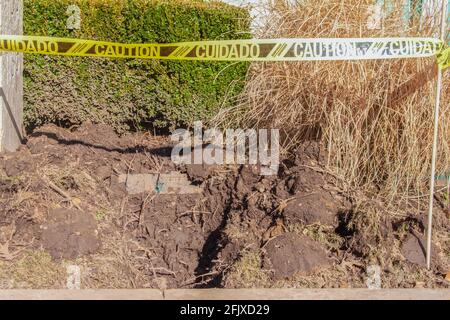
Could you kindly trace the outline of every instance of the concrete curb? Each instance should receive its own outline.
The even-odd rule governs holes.
[[[383,289],[379,290],[359,289],[185,289],[178,289],[161,291],[154,289],[131,289],[127,290],[0,290],[0,300],[450,300],[450,289]]]

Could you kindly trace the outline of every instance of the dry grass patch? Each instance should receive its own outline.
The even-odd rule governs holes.
[[[226,288],[266,288],[271,286],[269,274],[270,272],[262,269],[262,262],[260,253],[255,251],[244,252],[239,260],[234,263],[226,274],[223,282]]]
[[[0,260],[0,285],[5,289],[61,289],[65,287],[67,275],[66,274],[66,269],[63,263],[54,262],[48,253],[43,251],[28,251],[19,259],[8,262]]]
[[[216,117],[214,124],[230,127],[280,128],[284,150],[287,155],[301,142],[310,139],[321,139],[329,149],[328,168],[336,175],[343,178],[350,186],[373,190],[391,199],[397,195],[421,195],[426,192],[430,169],[436,70],[434,58],[367,61],[321,62],[294,62],[254,63],[244,92],[235,107],[226,110]],[[431,36],[438,30],[426,21],[419,26],[418,19],[412,19],[408,27],[404,25],[402,9],[398,7],[386,18],[382,20],[383,29],[369,30],[367,22],[369,17],[368,8],[374,1],[360,0],[338,1],[319,1],[305,0],[293,5],[283,1],[275,1],[268,9],[270,21],[260,36],[265,38],[294,37],[310,38],[327,37],[336,38],[365,37]],[[450,160],[450,111],[449,97],[450,73],[446,72],[444,76],[438,166],[438,172],[448,171]]]

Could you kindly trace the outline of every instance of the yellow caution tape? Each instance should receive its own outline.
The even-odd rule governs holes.
[[[131,58],[177,60],[216,61],[312,61],[335,60],[360,60],[428,57],[438,55],[440,67],[444,68],[449,66],[448,57],[448,49],[443,52],[443,43],[439,40],[432,38],[346,38],[342,39],[330,38],[304,39],[261,39],[239,40],[207,41],[187,42],[164,44],[127,44],[99,41],[65,38],[29,36],[18,36],[0,35],[0,51],[17,52],[52,55],[91,57]]]
[[[444,69],[450,67],[450,48],[448,48],[438,53],[437,57],[438,63],[439,68]]]

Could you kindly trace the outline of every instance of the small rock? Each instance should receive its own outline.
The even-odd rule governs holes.
[[[403,242],[401,249],[401,252],[406,259],[410,262],[418,265],[426,268],[426,241],[425,237],[421,235],[417,236],[413,234],[409,234]],[[439,271],[443,273],[441,262],[439,258],[439,250],[433,243],[431,248],[432,256],[432,265],[438,269]]]
[[[410,262],[422,266],[426,267],[426,253],[425,249],[424,242],[419,239],[413,235],[409,234],[403,243],[401,250],[404,257]]]

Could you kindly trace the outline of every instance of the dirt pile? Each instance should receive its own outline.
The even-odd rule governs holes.
[[[419,204],[409,204],[394,214],[376,200],[351,191],[336,177],[328,173],[324,165],[326,156],[320,143],[306,143],[291,157],[283,161],[278,176],[260,176],[258,166],[176,166],[170,161],[171,146],[167,138],[138,133],[119,137],[107,126],[87,124],[69,131],[48,125],[36,131],[19,151],[0,155],[0,268],[7,283],[16,278],[13,287],[33,287],[36,283],[47,288],[64,286],[61,278],[23,282],[24,274],[32,275],[34,270],[52,270],[61,276],[60,268],[68,264],[81,266],[83,288],[178,288],[201,287],[364,287],[367,265],[380,264],[383,270],[383,285],[394,287],[413,287],[418,282],[425,282],[425,286],[448,286],[441,276],[448,266],[448,227],[445,223],[445,212],[437,209],[435,238],[436,252],[440,257],[431,273],[420,266],[422,259],[410,254],[419,246],[408,237],[413,232],[423,235],[424,229],[416,209]],[[127,192],[127,177],[150,177],[152,182],[160,176],[188,178],[191,185],[204,191],[190,194],[165,194],[160,184],[145,185],[144,192]],[[13,272],[25,268],[26,272]],[[23,262],[38,261],[32,264]]]
[[[265,256],[266,260],[265,263],[266,268],[275,270],[275,279],[291,278],[300,272],[307,275],[324,268],[330,267],[331,262],[327,256],[327,252],[316,242],[307,237],[290,232],[279,236],[269,242],[265,249],[266,253]]]
[[[100,249],[100,241],[98,237],[97,224],[94,217],[81,211],[70,209],[60,208],[52,210],[48,213],[48,220],[41,226],[42,230],[42,244],[45,250],[49,252],[54,259],[74,259],[79,256],[94,253]]]

